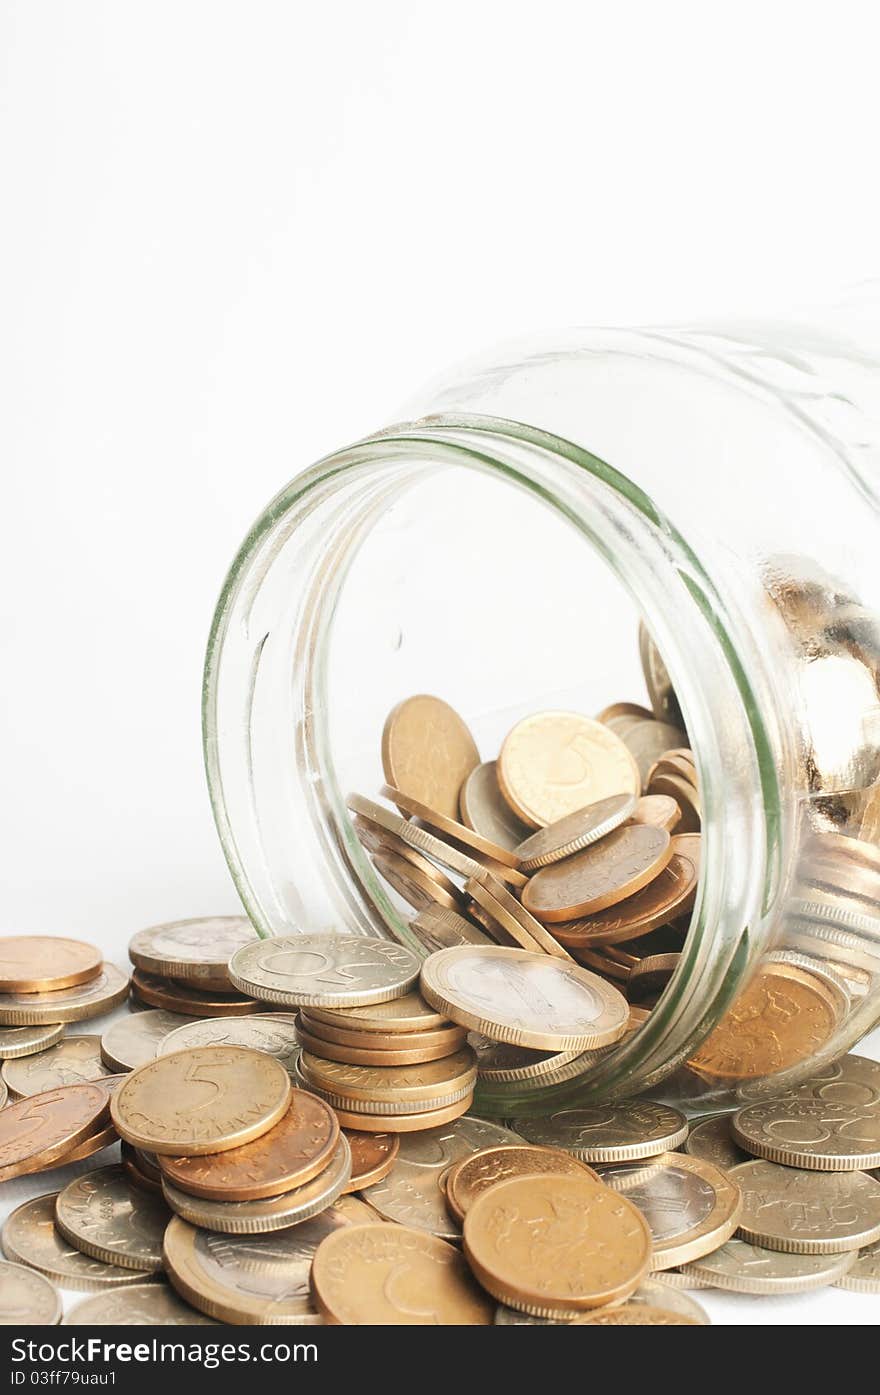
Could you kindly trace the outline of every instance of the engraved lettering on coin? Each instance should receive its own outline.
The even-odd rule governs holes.
[[[677,1147],[687,1135],[687,1123],[682,1113],[668,1106],[644,1098],[592,1106],[559,1110],[545,1118],[515,1120],[514,1125],[524,1138],[537,1145],[567,1149],[586,1162],[611,1162],[655,1156]]]
[[[83,1252],[105,1262],[140,1271],[155,1272],[162,1268],[162,1238],[171,1214],[156,1195],[131,1186],[121,1165],[111,1165],[80,1176],[66,1186],[56,1199],[56,1224],[66,1240]]]
[[[7,1256],[44,1274],[64,1289],[90,1292],[114,1286],[144,1283],[144,1273],[93,1259],[67,1243],[55,1225],[56,1194],[50,1193],[35,1198],[23,1204],[10,1214],[3,1227],[2,1237],[3,1249]]]
[[[160,1044],[156,1054],[162,1056],[188,1048],[215,1045],[235,1045],[263,1052],[276,1057],[290,1073],[299,1054],[299,1045],[295,1022],[261,1013],[258,1017],[242,1018],[227,1018],[219,1017],[204,1021],[191,1021],[170,1031]]]

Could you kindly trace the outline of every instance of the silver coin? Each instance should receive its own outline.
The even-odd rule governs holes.
[[[25,993],[0,993],[0,1024],[8,1026],[41,1025],[83,1020],[100,1015],[123,1000],[128,995],[129,977],[113,964],[105,961],[101,971],[95,978],[84,984],[51,992]]]
[[[553,1074],[557,1068],[580,1058],[582,1054],[576,1051],[558,1052],[545,1052],[495,1041],[479,1033],[471,1032],[468,1036],[468,1041],[477,1056],[478,1078],[488,1082],[509,1082],[542,1078],[546,1075]]]
[[[549,825],[529,834],[517,848],[522,870],[531,872],[561,860],[593,844],[617,828],[634,814],[637,803],[637,796],[629,792],[605,798],[576,811]]]
[[[853,1292],[880,1293],[880,1240],[854,1253],[852,1265],[835,1281],[836,1286]]]
[[[130,1014],[116,1022],[104,1033],[100,1040],[101,1057],[107,1065],[118,1071],[130,1071],[155,1058],[161,1043],[175,1029],[193,1022],[192,1018],[161,1009],[152,1009]]]
[[[393,1168],[386,1178],[363,1192],[364,1198],[385,1219],[431,1233],[445,1239],[457,1239],[461,1233],[460,1227],[447,1211],[439,1183],[440,1176],[451,1164],[483,1148],[522,1143],[522,1138],[507,1128],[468,1115],[449,1123],[424,1131],[400,1135],[400,1150]]]
[[[499,1305],[496,1309],[494,1320],[494,1325],[568,1325],[564,1320],[558,1319],[541,1318],[509,1308],[504,1305]]]
[[[448,908],[435,905],[424,909],[410,921],[410,927],[424,949],[429,953],[434,953],[446,948],[469,944],[488,945],[492,943],[487,935],[459,913]]]
[[[461,817],[466,826],[486,838],[509,851],[515,850],[522,841],[529,836],[531,830],[517,818],[501,793],[498,782],[496,761],[489,761],[476,766],[464,781],[459,796]]]
[[[8,1258],[41,1272],[64,1289],[91,1292],[111,1286],[144,1283],[143,1273],[93,1259],[67,1243],[55,1226],[55,1192],[35,1198],[21,1205],[7,1218],[2,1231],[2,1247]]]
[[[72,1245],[94,1258],[126,1268],[149,1273],[162,1269],[162,1240],[170,1215],[162,1200],[154,1194],[132,1186],[122,1166],[117,1164],[96,1169],[73,1180],[57,1196],[54,1222],[64,1238]]]
[[[65,1031],[63,1022],[41,1026],[37,1025],[32,1026],[0,1028],[0,1059],[14,1059],[41,1052],[61,1040]]]
[[[796,1087],[792,1093],[799,1098],[808,1098],[820,1101],[832,1106],[842,1106],[865,1109],[880,1107],[880,1062],[856,1054],[850,1053],[827,1067],[815,1077]]]
[[[241,1018],[218,1017],[201,1021],[191,1021],[173,1030],[160,1044],[156,1055],[161,1056],[188,1048],[215,1045],[237,1045],[264,1052],[275,1057],[291,1073],[300,1051],[294,1019],[268,1014],[253,1017]]]
[[[600,1105],[561,1110],[541,1119],[513,1119],[513,1126],[530,1142],[543,1146],[563,1148],[584,1161],[609,1163],[639,1158],[648,1158],[676,1148],[687,1137],[687,1123],[680,1111],[650,1100],[634,1099]]]
[[[137,1284],[114,1291],[97,1294],[81,1301],[64,1316],[63,1325],[137,1325],[151,1326],[186,1325],[221,1325],[185,1303],[168,1284],[157,1282]]]
[[[71,1035],[38,1054],[6,1061],[2,1065],[2,1077],[6,1085],[19,1097],[31,1096],[45,1091],[83,1082],[89,1082],[109,1076],[111,1072],[102,1062],[100,1048],[102,1039],[96,1035]]]
[[[829,1171],[847,1171],[864,1170],[880,1165],[880,1111],[871,1107],[830,1104],[820,1098],[796,1095],[749,1105],[735,1113],[731,1126],[735,1140],[750,1153],[790,1167]]]
[[[851,1266],[855,1257],[853,1252],[827,1255],[784,1253],[758,1246],[738,1238],[732,1238],[716,1250],[683,1267],[682,1273],[712,1287],[733,1292],[768,1295],[800,1293],[838,1282]]]
[[[243,992],[262,1000],[286,1006],[353,1007],[385,1002],[404,996],[418,979],[422,961],[410,950],[395,942],[358,936],[295,935],[263,940],[245,946],[233,955],[229,968],[232,983]]]
[[[257,932],[247,917],[237,916],[198,918],[165,923],[142,930],[133,936],[129,945],[129,958],[138,967],[158,975],[190,980],[196,985],[200,978],[214,979],[227,977],[229,959],[241,947],[259,940]]]
[[[44,1275],[23,1265],[0,1260],[0,1325],[54,1325],[59,1322],[62,1310],[61,1299],[53,1285]]]
[[[194,1227],[177,1217],[169,1228],[168,1263],[171,1280],[196,1307],[228,1322],[267,1325],[321,1325],[321,1319],[312,1302],[310,1284],[311,1265],[317,1247],[330,1234],[344,1226],[368,1222],[368,1210],[355,1197],[343,1196],[316,1216],[272,1233],[253,1235],[231,1235]]]
[[[716,1114],[703,1119],[691,1121],[689,1134],[683,1145],[684,1150],[688,1155],[700,1158],[724,1170],[749,1160],[750,1155],[736,1144],[731,1134],[731,1124],[732,1114]]]
[[[741,1206],[739,1190],[720,1169],[699,1159],[670,1153],[656,1159],[626,1163],[600,1168],[600,1174],[605,1185],[623,1195],[639,1209],[651,1229],[653,1240],[652,1270],[661,1270],[679,1266],[715,1249],[734,1233]]]
[[[163,1177],[162,1188],[165,1199],[173,1211],[191,1224],[227,1235],[256,1234],[275,1231],[299,1224],[326,1209],[340,1196],[351,1177],[352,1162],[350,1146],[346,1137],[340,1133],[339,1141],[328,1166],[312,1180],[282,1195],[257,1200],[236,1202],[211,1200],[187,1194]]]
[[[661,721],[641,721],[634,724],[621,734],[621,739],[630,751],[636,762],[643,784],[652,766],[666,751],[687,747],[687,735],[679,728]]]
[[[729,1176],[742,1190],[743,1208],[739,1223],[739,1237],[777,1251],[804,1254],[829,1254],[863,1248],[880,1239],[880,1183],[867,1173],[856,1171],[824,1173],[787,1167],[759,1158],[731,1169]]]

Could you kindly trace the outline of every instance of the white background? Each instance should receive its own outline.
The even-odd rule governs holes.
[[[259,508],[301,465],[385,422],[425,377],[474,349],[529,328],[576,322],[630,323],[773,309],[823,296],[878,272],[876,9],[868,3],[569,3],[421,2],[157,0],[3,0],[0,4],[0,569],[2,757],[0,929],[81,933],[120,957],[133,930],[159,920],[237,908],[208,809],[199,744],[200,669],[212,607],[228,561]],[[829,1291],[794,1302],[706,1298],[717,1321],[873,1323],[877,1301]]]

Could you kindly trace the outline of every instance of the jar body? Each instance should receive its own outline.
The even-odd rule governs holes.
[[[230,866],[248,910],[262,933],[354,929],[412,940],[403,905],[378,878],[356,840],[344,806],[350,788],[372,796],[381,783],[379,740],[386,711],[411,692],[436,691],[464,713],[487,760],[517,716],[545,706],[592,712],[615,700],[641,700],[635,626],[643,617],[664,659],[683,711],[701,782],[703,865],[697,904],[677,971],[642,1029],[570,1080],[548,1088],[498,1087],[479,1096],[484,1111],[520,1114],[647,1088],[720,1101],[783,1087],[840,1055],[880,1019],[880,563],[878,360],[862,322],[659,332],[581,331],[531,341],[456,371],[418,399],[408,421],[338,453],[296,477],[259,519],[234,564],[215,616],[204,686],[206,754],[215,812]]]

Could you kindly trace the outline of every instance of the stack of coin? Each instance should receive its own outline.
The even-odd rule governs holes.
[[[100,951],[87,943],[63,936],[8,936],[0,938],[0,1026],[5,1029],[0,1035],[0,1057],[11,1058],[37,1053],[61,1039],[64,1024],[101,1015],[126,998],[129,987],[128,977],[113,965],[104,962]]]
[[[0,1111],[0,1180],[41,1172],[89,1157],[116,1141],[117,1135],[111,1116],[112,1095],[121,1082],[120,1076],[108,1076],[100,1079],[62,1086],[24,1097]]]
[[[262,1004],[237,990],[229,977],[228,962],[237,949],[257,941],[257,933],[246,917],[208,917],[167,923],[136,932],[129,944],[129,956],[134,967],[131,983],[132,996],[139,1003],[183,1017],[245,1016],[262,1011]]]

